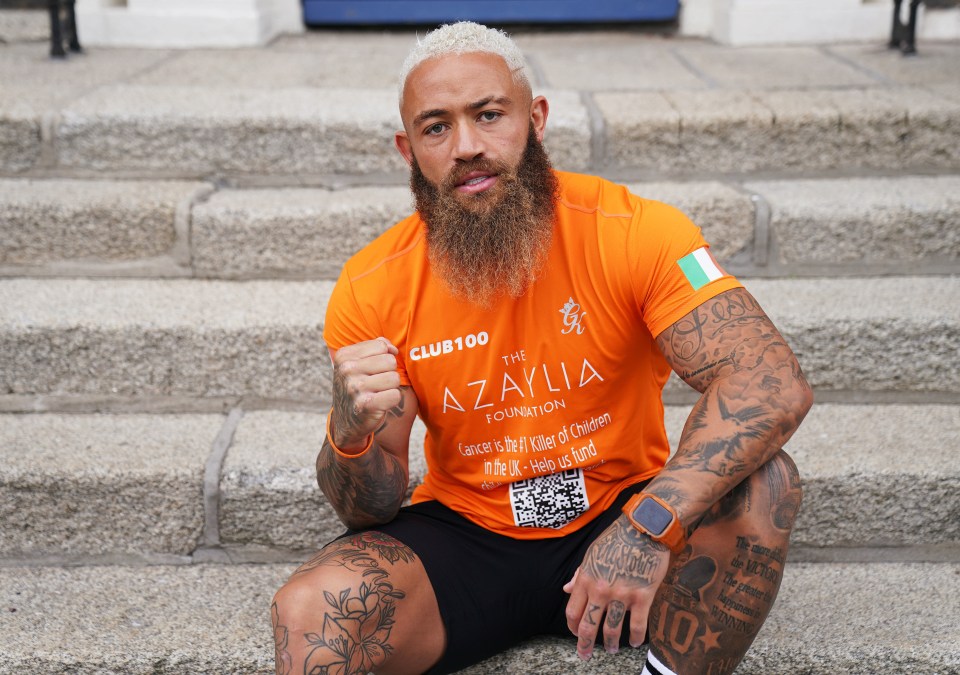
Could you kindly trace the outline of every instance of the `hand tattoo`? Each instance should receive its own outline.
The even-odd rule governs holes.
[[[625,614],[625,607],[623,603],[617,600],[613,600],[607,608],[606,623],[608,628],[614,629],[621,625]]]
[[[662,553],[669,551],[665,546],[640,533],[621,517],[594,542],[584,560],[582,571],[596,579],[605,581],[611,585],[621,582],[636,587],[647,587],[658,582],[661,577],[660,570],[663,558]]]

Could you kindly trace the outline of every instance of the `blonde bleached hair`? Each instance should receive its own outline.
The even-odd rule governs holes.
[[[404,89],[407,78],[414,69],[426,60],[446,55],[456,55],[479,52],[497,55],[505,61],[516,83],[529,90],[530,82],[526,70],[526,64],[521,51],[515,43],[505,32],[472,22],[464,21],[445,25],[428,33],[409,53],[401,68],[399,78],[399,100],[402,107]]]

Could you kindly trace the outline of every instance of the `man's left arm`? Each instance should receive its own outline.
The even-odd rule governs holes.
[[[686,532],[690,533],[712,505],[774,456],[793,434],[812,404],[812,392],[791,349],[754,298],[745,289],[737,288],[711,298],[658,335],[657,342],[670,366],[701,395],[688,418],[674,456],[644,490],[668,503],[676,512]],[[608,650],[615,650],[621,632],[624,612],[631,612],[630,643],[638,647],[644,639],[650,605],[671,561],[669,549],[636,530],[623,514],[589,548],[576,577],[564,588],[572,594],[567,607],[568,626],[578,637],[578,654],[589,659],[602,615],[606,612],[602,635]]]

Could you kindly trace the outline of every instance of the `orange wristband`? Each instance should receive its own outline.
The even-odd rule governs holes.
[[[327,441],[336,454],[348,459],[357,458],[363,455],[369,451],[373,444],[374,438],[374,434],[370,434],[364,448],[360,452],[353,454],[347,453],[338,448],[332,438],[330,427],[333,410],[332,412],[332,408],[326,419],[326,437]]]

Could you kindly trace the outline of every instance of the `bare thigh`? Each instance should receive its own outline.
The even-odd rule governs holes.
[[[296,571],[276,595],[271,609],[276,647],[277,674],[341,672],[346,675],[370,673],[422,673],[438,661],[444,650],[445,636],[434,592],[420,561],[409,547],[384,534],[372,531],[352,535],[331,543]]]
[[[649,632],[651,649],[676,672],[714,675],[733,672],[753,641],[773,605],[781,582],[790,534],[801,499],[799,475],[792,460],[782,451],[712,507],[689,540],[688,547],[673,564],[651,609]]]

